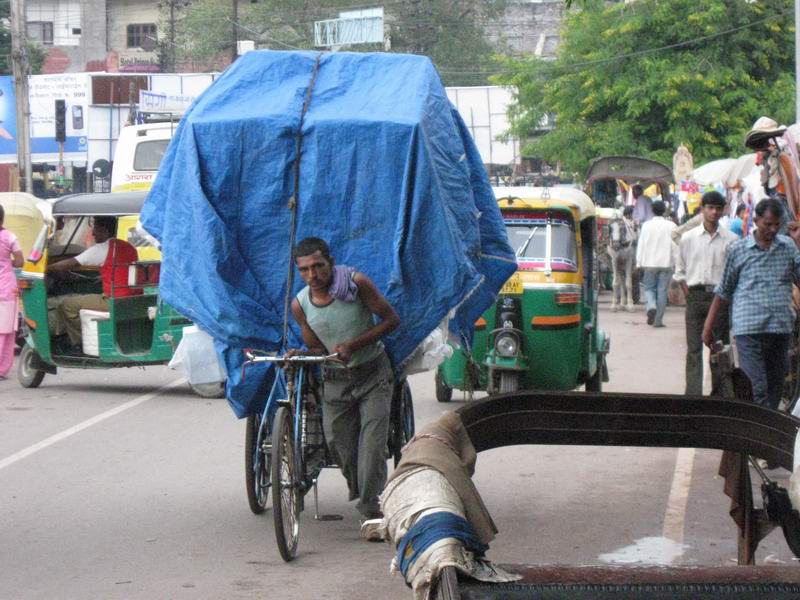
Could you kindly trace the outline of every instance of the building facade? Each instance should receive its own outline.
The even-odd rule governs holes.
[[[25,4],[26,22],[26,31],[29,38],[41,44],[47,51],[43,72],[47,74],[107,71],[112,72],[155,72],[159,70],[157,57],[154,51],[160,14],[157,2],[141,0],[27,0]]]
[[[560,29],[566,10],[564,0],[514,0],[509,2],[503,15],[493,22],[486,23],[486,35],[492,42],[504,44],[510,53],[515,55],[532,54],[547,59],[554,58],[560,39]]]

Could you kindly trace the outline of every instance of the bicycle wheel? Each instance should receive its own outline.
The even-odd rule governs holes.
[[[392,420],[390,431],[392,437],[390,441],[391,449],[395,467],[400,463],[402,448],[408,443],[415,433],[415,422],[412,395],[408,381],[404,381],[395,392],[395,398],[393,399],[394,409],[391,416]]]
[[[245,458],[246,478],[246,488],[249,506],[253,514],[262,514],[266,508],[269,495],[271,466],[269,462],[269,453],[264,451],[268,443],[266,423],[261,429],[261,415],[250,415],[246,421]]]
[[[299,492],[297,484],[298,474],[295,473],[295,449],[293,443],[291,414],[287,408],[282,406],[277,411],[274,418],[272,436],[271,479],[275,487],[273,491],[273,514],[275,534],[279,551],[284,561],[289,562],[294,558],[299,540],[299,519],[300,515],[298,497]]]

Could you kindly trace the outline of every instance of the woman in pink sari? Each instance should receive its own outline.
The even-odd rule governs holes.
[[[2,206],[0,206],[0,379],[5,379],[12,367],[14,359],[15,337],[18,321],[18,294],[17,283],[14,269],[23,266],[24,260],[20,245],[15,234],[3,227],[5,213]]]

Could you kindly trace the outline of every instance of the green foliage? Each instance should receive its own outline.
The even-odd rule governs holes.
[[[485,72],[491,68],[495,49],[484,37],[484,25],[504,10],[507,0],[388,0],[383,4],[391,42],[390,51],[424,54],[434,61],[447,85],[474,85],[487,83]],[[186,0],[161,0],[162,19],[159,25],[159,54],[165,70],[174,70],[183,66],[222,69],[229,62],[233,37],[233,14],[231,1],[193,0],[189,8],[176,7],[177,18],[172,21],[169,9],[177,3],[186,4]],[[257,47],[277,49],[313,48],[313,29],[315,21],[334,18],[350,4],[355,8],[364,8],[363,0],[306,0],[262,0],[255,3],[239,2],[238,39],[255,39]],[[383,51],[383,43],[345,47],[349,51]]]
[[[494,79],[499,84],[516,86],[516,102],[510,113],[512,128],[509,134],[528,139],[546,114],[556,116],[556,129],[530,142],[524,151],[552,162],[560,161],[570,170],[584,171],[592,159],[607,154],[631,154],[649,157],[670,164],[675,147],[684,142],[694,154],[695,163],[744,153],[743,136],[759,116],[768,115],[785,124],[794,121],[794,38],[792,0],[668,0],[638,0],[631,4],[582,3],[584,9],[568,13],[562,34],[562,45],[556,61],[501,59],[504,73]]]
[[[12,66],[11,62],[12,44],[10,24],[10,0],[0,0],[0,75],[7,75],[12,74]],[[26,46],[32,74],[40,74],[46,55],[46,51],[39,45],[29,40]]]

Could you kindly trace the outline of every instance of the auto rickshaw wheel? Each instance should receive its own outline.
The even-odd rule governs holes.
[[[34,365],[37,358],[35,350],[27,343],[25,343],[20,353],[17,374],[20,385],[25,388],[35,388],[40,385],[46,373],[42,370],[34,368]]]
[[[603,368],[603,363],[598,363],[595,373],[588,379],[585,386],[585,390],[588,392],[594,392],[598,393],[602,392]]]
[[[446,384],[440,372],[437,370],[435,377],[435,388],[436,398],[438,402],[447,403],[452,400],[453,388],[452,388]]]
[[[214,383],[198,384],[189,384],[193,392],[197,395],[204,398],[225,398],[225,382],[212,382]]]

